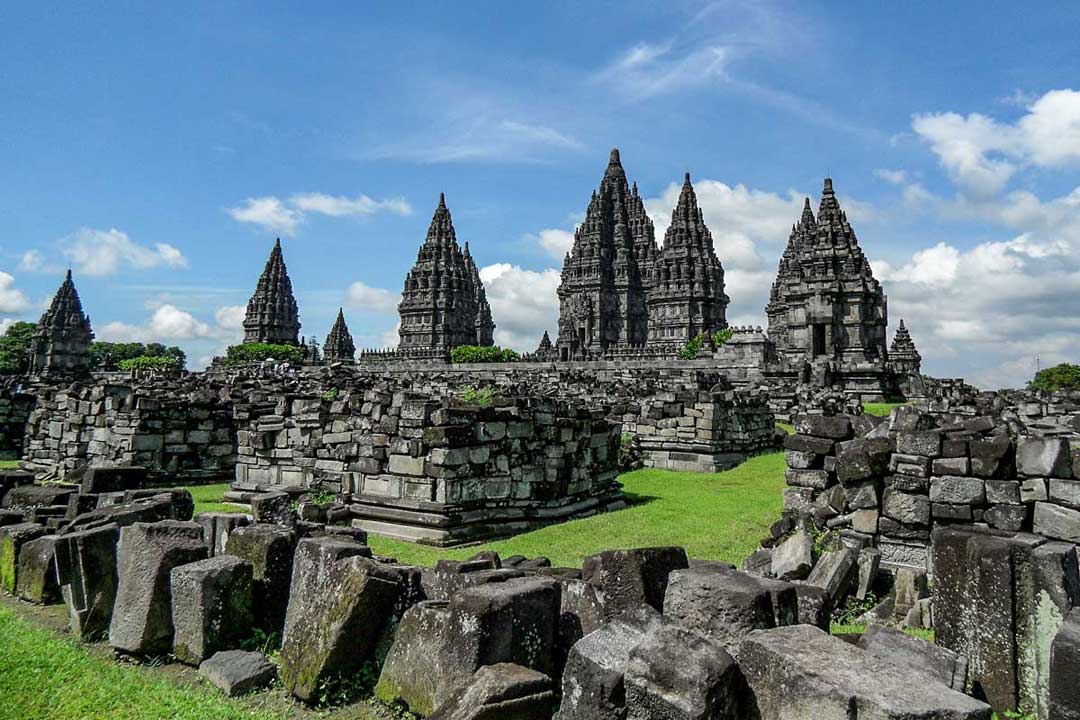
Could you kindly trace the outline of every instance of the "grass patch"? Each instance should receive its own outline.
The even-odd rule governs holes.
[[[864,414],[880,417],[888,417],[891,413],[892,409],[899,406],[907,404],[908,403],[863,403],[863,410]]]
[[[19,460],[0,460],[0,470],[15,470],[19,469]]]
[[[223,502],[223,495],[230,487],[228,483],[219,483],[221,484],[185,486],[191,494],[195,503],[195,514],[206,512],[244,512],[245,507]]]
[[[863,634],[868,626],[864,624],[843,624],[833,622],[830,627],[830,633],[834,635],[851,634]],[[901,628],[902,632],[916,638],[923,640],[932,644],[935,642],[934,630],[910,628]]]
[[[627,509],[555,525],[502,540],[464,548],[442,549],[371,535],[368,542],[376,553],[395,557],[401,562],[428,566],[441,558],[464,559],[486,548],[503,555],[547,556],[557,566],[580,566],[584,558],[601,550],[670,545],[684,546],[691,557],[739,563],[755,549],[781,511],[784,482],[784,454],[775,452],[754,457],[731,471],[716,474],[682,473],[651,469],[640,470],[620,476],[630,505]]]

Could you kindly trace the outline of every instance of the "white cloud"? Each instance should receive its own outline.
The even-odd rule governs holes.
[[[396,314],[400,295],[383,288],[371,287],[360,281],[356,281],[347,289],[346,304],[350,307],[379,313]]]
[[[215,312],[215,323],[223,332],[242,335],[243,331],[243,322],[246,312],[246,306],[239,305],[237,306],[227,306],[219,307]]]
[[[399,333],[400,325],[400,321],[395,324],[394,328],[386,331],[380,337],[382,348],[394,348],[399,344],[400,338]]]
[[[908,177],[906,172],[902,170],[880,169],[875,169],[873,174],[877,177],[891,184],[904,186],[907,182]]]
[[[289,236],[293,236],[302,218],[301,213],[285,205],[279,198],[271,196],[248,198],[243,205],[227,209],[228,213],[236,220],[240,222],[255,224],[265,229]]]
[[[82,228],[72,235],[60,241],[62,254],[77,273],[92,276],[110,276],[125,268],[141,270],[162,266],[185,269],[189,264],[179,249],[165,243],[157,243],[150,247],[133,242],[127,234],[114,228],[106,231],[89,228]],[[31,251],[22,257],[24,263],[28,261],[39,266],[41,258],[37,251]]]
[[[1000,122],[979,113],[972,113],[966,116],[951,112],[914,115],[911,127],[932,149],[951,178],[964,190],[979,196],[993,195],[1001,191],[1019,168],[1029,165],[1044,167],[1064,167],[1080,162],[1080,91],[1066,89],[1047,92],[1027,107],[1027,113],[1014,124]]]
[[[533,122],[523,122],[506,116],[507,111],[482,98],[474,98],[475,108],[468,110],[464,100],[454,112],[444,118],[437,134],[438,142],[433,144],[429,134],[378,147],[371,153],[371,157],[398,159],[426,164],[486,161],[515,162],[547,162],[552,151],[577,151],[585,147],[576,138],[551,126]]]
[[[732,58],[731,48],[720,46],[697,47],[683,53],[683,45],[672,42],[663,44],[642,43],[627,50],[595,76],[598,81],[611,85],[625,95],[635,100],[642,100],[674,91],[727,79],[726,71]]]
[[[23,292],[15,287],[15,278],[10,274],[0,270],[0,312],[9,313],[19,313],[31,308],[31,303]]]
[[[24,271],[35,272],[43,269],[45,265],[45,260],[41,252],[36,249],[32,249],[25,252],[22,256],[20,262],[19,269]]]
[[[199,338],[214,337],[213,329],[207,324],[196,319],[193,315],[170,304],[163,304],[156,309],[144,325],[134,325],[118,321],[108,323],[96,332],[100,340],[119,342],[144,342],[189,340]]]
[[[316,193],[294,194],[288,202],[298,211],[323,214],[334,217],[355,216],[368,216],[383,211],[405,216],[412,215],[412,209],[408,202],[402,198],[394,198],[383,200],[376,200],[363,194],[353,198]]]
[[[548,330],[553,339],[557,335],[558,303],[556,292],[562,277],[557,269],[547,269],[540,271],[527,270],[509,263],[498,263],[480,268],[480,273],[496,324],[495,337],[496,344],[526,352],[534,351],[544,331]]]
[[[535,234],[527,234],[527,239],[538,244],[552,257],[561,262],[573,246],[574,232],[560,229],[545,229]]]

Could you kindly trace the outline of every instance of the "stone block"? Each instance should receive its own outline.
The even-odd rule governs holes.
[[[70,630],[79,641],[96,641],[105,636],[110,626],[118,582],[116,552],[120,531],[118,525],[111,524],[89,530],[75,532],[59,537],[54,548],[57,577],[68,612]]]
[[[112,467],[90,467],[85,469],[80,484],[82,494],[125,491],[143,488],[147,481],[148,476],[147,469],[142,466],[116,466]]]
[[[859,553],[858,559],[857,580],[854,595],[859,600],[864,600],[871,589],[878,573],[881,559],[881,551],[875,548],[863,548]]]
[[[811,452],[796,450],[785,450],[785,460],[788,467],[794,469],[820,469],[824,460],[824,456]]]
[[[612,618],[640,604],[648,605],[658,610],[662,609],[669,576],[672,571],[689,567],[685,549],[677,547],[657,547],[608,551],[587,557],[583,562],[582,579],[596,588],[602,596],[605,617]]]
[[[927,458],[936,458],[941,455],[942,443],[941,433],[937,431],[907,431],[896,433],[896,453],[923,456]]]
[[[1071,477],[1071,457],[1068,439],[1062,438],[1053,438],[1029,435],[1018,438],[1016,442],[1016,461],[1018,474],[1030,477]]]
[[[19,568],[19,557],[24,547],[30,542],[43,536],[46,532],[44,526],[34,523],[19,523],[0,527],[0,589],[12,594],[16,591]]]
[[[54,551],[59,536],[45,535],[25,543],[18,554],[18,570],[16,580],[16,595],[26,601],[38,604],[50,604],[60,600],[60,589],[57,581]]]
[[[805,435],[789,435],[785,437],[783,444],[785,449],[800,452],[812,453],[817,455],[824,456],[831,455],[835,445],[834,441],[822,438],[817,438]]]
[[[830,606],[835,607],[842,598],[849,592],[856,577],[857,569],[857,553],[850,549],[842,548],[826,552],[821,556],[804,583],[808,585],[820,588],[825,591],[828,597]]]
[[[1047,713],[1048,720],[1080,720],[1080,684],[1076,680],[1080,675],[1080,607],[1070,612],[1063,625],[1053,640],[1050,662]]]
[[[787,581],[804,578],[808,576],[813,567],[813,538],[805,529],[799,528],[774,549],[771,560],[771,574],[778,579]]]
[[[1049,500],[1053,503],[1066,506],[1073,509],[1080,509],[1080,480],[1075,480],[1052,478],[1049,481]]]
[[[32,508],[61,505],[66,505],[70,496],[74,494],[76,489],[72,486],[60,485],[19,485],[9,490],[3,497],[2,504],[4,508],[27,511]]]
[[[971,463],[969,457],[964,456],[960,457],[944,457],[933,459],[931,469],[933,475],[967,475],[971,473]]]
[[[673,571],[663,609],[664,617],[701,634],[726,648],[740,640],[753,630],[775,627],[778,615],[790,625],[798,620],[798,596],[794,586],[786,583],[778,585],[767,580],[741,572],[711,567]]]
[[[211,557],[225,552],[229,534],[238,528],[251,524],[252,520],[251,516],[241,513],[204,512],[195,517],[195,521],[202,526],[206,543]]]
[[[880,487],[878,482],[873,480],[850,483],[843,486],[847,507],[852,510],[871,508],[876,509],[879,504]]]
[[[983,520],[992,528],[1013,532],[1017,532],[1023,529],[1029,516],[1030,508],[1024,505],[994,505],[983,512]]]
[[[555,703],[552,680],[547,675],[512,663],[499,663],[482,667],[476,671],[468,684],[455,693],[430,716],[427,720],[496,720],[500,718],[519,720],[549,720]]]
[[[1054,539],[1080,544],[1080,511],[1075,510],[1045,502],[1035,502],[1034,509],[1033,532]]]
[[[293,509],[291,496],[287,492],[276,491],[251,496],[250,503],[254,522],[289,526],[294,522],[295,516]]]
[[[889,661],[898,666],[908,668],[915,672],[926,673],[932,676],[935,681],[961,692],[965,691],[967,676],[967,660],[956,653],[923,640],[911,636],[901,631],[872,623],[866,629],[856,645],[865,651]]]
[[[830,483],[830,474],[823,470],[810,470],[790,469],[785,470],[785,481],[789,486],[804,487],[820,490],[825,489]]]
[[[207,550],[202,538],[202,528],[195,522],[165,520],[153,524],[137,523],[121,529],[117,554],[118,586],[109,631],[109,644],[119,651],[139,655],[158,655],[171,652],[173,637],[170,577],[172,568],[207,558]]]
[[[1022,481],[1020,488],[1020,497],[1022,502],[1029,503],[1048,500],[1048,496],[1047,480],[1042,478],[1032,478]]]
[[[976,439],[968,442],[971,464],[972,475],[983,478],[1005,478],[1012,477],[1015,466],[1015,446],[1009,437],[1004,435],[988,439]]]
[[[884,493],[882,513],[886,516],[903,523],[913,525],[928,525],[931,517],[931,502],[929,496],[899,492],[891,488],[887,488]]]
[[[985,480],[986,503],[991,505],[1002,504],[1020,504],[1020,482],[1015,480]]]
[[[221,690],[229,697],[235,697],[270,686],[278,676],[276,666],[269,662],[261,653],[241,650],[219,651],[199,665],[199,674]]]
[[[172,617],[174,632],[173,654],[182,662],[198,665],[217,652],[236,648],[242,640],[251,635],[252,617],[252,563],[234,556],[222,554],[208,559],[176,567],[171,571]]]
[[[739,705],[739,692],[741,688],[741,675],[735,662],[722,646],[697,633],[675,625],[661,625],[654,628],[630,651],[624,674],[627,713],[626,720],[652,720],[659,717],[668,720],[736,720],[741,717]]]
[[[990,710],[987,705],[931,680],[930,675],[920,675],[808,625],[797,625],[756,633],[744,639],[736,653],[760,720],[791,720],[798,718],[848,719],[856,716],[886,720],[990,720]]]
[[[800,415],[794,419],[795,430],[798,434],[834,440],[846,440],[853,437],[853,432],[850,418],[846,416]]]
[[[840,482],[845,484],[873,477],[883,476],[888,471],[889,457],[893,449],[893,442],[886,438],[861,438],[842,443],[838,447],[836,466],[836,473]]]
[[[908,611],[920,600],[929,597],[929,585],[926,570],[908,567],[900,567],[894,574],[894,581],[892,593],[894,612],[894,617],[901,618],[905,617]]]
[[[252,587],[254,619],[255,625],[267,632],[279,632],[283,629],[289,594],[297,537],[293,530],[281,526],[266,524],[257,524],[238,528],[230,533],[226,545],[226,553],[248,561],[253,565],[253,583]]]
[[[985,500],[985,483],[979,478],[956,476],[931,477],[930,486],[930,501],[954,504],[982,504]]]
[[[351,541],[329,537],[312,537],[301,540],[297,547],[281,652],[280,675],[284,688],[302,701],[313,701],[321,685],[357,671],[372,657],[379,639],[387,628],[402,588],[398,574],[391,569],[362,556],[369,548]]]

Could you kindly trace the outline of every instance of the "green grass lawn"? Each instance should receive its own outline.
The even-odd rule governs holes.
[[[221,484],[185,486],[191,494],[195,503],[195,513],[208,512],[245,512],[244,506],[236,505],[223,502],[223,495],[229,488],[229,483],[219,483]]]
[[[888,417],[893,409],[898,406],[906,404],[907,403],[863,403],[863,412],[868,415],[883,417]]]
[[[8,470],[19,469],[19,460],[0,460],[0,470]]]

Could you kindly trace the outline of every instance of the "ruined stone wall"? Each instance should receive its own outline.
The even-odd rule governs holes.
[[[849,417],[800,416],[795,422],[796,433],[785,441],[787,463],[785,507],[811,506],[852,546],[877,546],[884,561],[927,568],[929,539],[934,528],[955,525],[979,525],[997,530],[1034,532],[1050,539],[1080,543],[1080,446],[1071,447],[1065,438],[1011,435],[1008,426],[985,416],[952,422],[902,406],[885,420],[865,416]]]
[[[230,478],[236,458],[235,435],[230,402],[220,399],[203,379],[134,382],[119,375],[110,379],[103,378],[91,385],[43,386],[35,387],[36,403],[27,422],[23,460],[28,467],[39,472],[53,472],[60,477],[81,466],[143,466],[154,476],[173,476],[186,482]]]
[[[0,385],[0,459],[17,459],[22,456],[25,439],[26,424],[37,400],[34,394],[23,389],[22,382],[13,378],[11,381]]]

